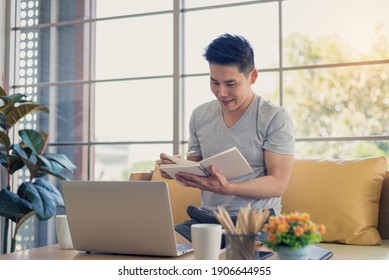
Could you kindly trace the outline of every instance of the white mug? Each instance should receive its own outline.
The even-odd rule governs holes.
[[[219,224],[195,224],[191,226],[191,231],[192,243],[195,256],[197,260],[215,260],[219,259],[220,251],[222,236],[222,226]]]
[[[57,215],[56,218],[57,238],[61,249],[73,249],[73,245],[69,228],[67,217],[66,215]]]

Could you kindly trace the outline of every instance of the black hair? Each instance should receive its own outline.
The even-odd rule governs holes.
[[[248,40],[241,36],[226,33],[221,35],[212,41],[205,49],[203,56],[210,64],[227,65],[234,65],[238,66],[240,72],[248,76],[248,75],[255,65],[254,64],[254,53],[253,49]]]

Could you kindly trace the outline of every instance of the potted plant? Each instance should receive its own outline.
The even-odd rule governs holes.
[[[3,235],[3,253],[7,252],[7,246],[9,223],[11,221],[17,223],[33,211],[36,216],[39,220],[46,220],[54,216],[58,207],[65,206],[60,192],[49,180],[45,179],[45,175],[51,175],[61,180],[69,179],[61,173],[66,170],[72,172],[75,168],[74,164],[63,154],[55,154],[46,152],[46,149],[49,137],[46,133],[32,129],[22,129],[17,131],[19,140],[13,143],[10,132],[17,122],[30,113],[38,112],[49,113],[49,109],[30,100],[27,95],[21,94],[14,94],[10,96],[6,95],[6,90],[0,87],[0,163],[5,168],[6,178],[2,182],[0,189],[0,216],[5,217]],[[29,179],[20,184],[15,192],[11,191],[11,186],[12,178],[16,171],[26,167],[30,174]],[[15,128],[13,131],[16,134]]]
[[[310,244],[320,242],[323,234],[325,233],[325,226],[316,224],[310,219],[310,215],[307,213],[294,212],[289,214],[270,217],[268,223],[264,225],[264,232],[267,232],[267,237],[265,241],[267,247],[276,251],[277,251],[281,259],[305,259],[309,254]]]

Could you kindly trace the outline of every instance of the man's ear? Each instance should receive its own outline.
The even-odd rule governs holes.
[[[259,74],[257,69],[255,66],[250,73],[250,80],[251,84],[254,84],[255,83],[257,78]]]

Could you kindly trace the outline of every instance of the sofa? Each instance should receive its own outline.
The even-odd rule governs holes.
[[[333,252],[333,259],[340,259],[351,260],[355,259],[370,260],[389,259],[389,173],[387,159],[382,156],[352,160],[310,160],[296,159],[287,189],[282,198],[283,213],[288,213],[296,211],[310,213],[312,221],[326,225],[326,232],[321,243],[317,245]],[[198,189],[184,187],[173,180],[167,180],[161,177],[158,167],[154,171],[132,173],[129,180],[151,180],[164,181],[168,183],[174,222],[176,224],[180,223],[189,218],[185,212],[188,205],[200,206],[200,193]]]

